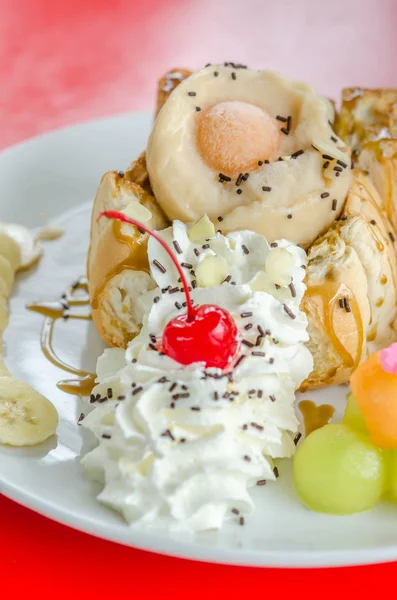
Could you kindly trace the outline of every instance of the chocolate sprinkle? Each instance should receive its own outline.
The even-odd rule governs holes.
[[[107,391],[107,397],[110,399],[112,399],[113,395],[113,391],[112,388],[108,388]]]
[[[202,249],[209,249],[210,247],[210,245],[208,244],[204,244],[203,246],[202,244]]]
[[[173,294],[178,292],[179,290],[179,288],[177,287],[175,287],[168,290],[169,295],[170,294]]]
[[[251,312],[244,312],[240,314],[241,318],[253,317],[253,313]]]
[[[162,274],[166,273],[166,269],[156,258],[153,262],[154,266],[155,266],[159,269]]]
[[[160,297],[156,296],[153,301],[155,303],[159,302],[160,301]]]
[[[238,186],[240,186],[243,180],[243,173],[240,173],[237,178],[235,185]]]
[[[296,295],[296,290],[294,284],[291,282],[288,287],[289,287],[291,294],[292,297],[296,297],[297,293]]]
[[[284,127],[283,127],[279,130],[286,135],[289,135],[290,131],[290,130]]]
[[[237,189],[236,193],[239,195],[243,194],[242,193],[242,189],[240,188],[238,189]]]
[[[104,439],[111,439],[111,435],[109,434],[105,434],[105,433],[100,436]]]
[[[266,484],[266,480],[258,480],[256,484],[258,486],[262,486]]]
[[[78,424],[83,420],[85,416],[84,413],[81,413],[79,417],[77,422]]]
[[[239,510],[236,508],[232,508],[231,511],[233,514],[238,515],[240,514]]]
[[[174,240],[173,243],[175,249],[178,254],[182,254],[182,250],[178,242],[179,241]]]
[[[166,429],[161,435],[161,437],[169,437],[173,442],[175,439],[173,435],[169,429]]]
[[[276,478],[280,477],[279,476],[279,471],[277,467],[274,467],[273,472]]]
[[[296,158],[304,153],[304,151],[305,150],[301,149],[297,151],[291,155],[292,160],[293,159],[297,159]]]
[[[252,356],[263,357],[267,356],[266,355],[265,352],[259,351],[253,351],[252,354]]]
[[[193,268],[193,265],[189,263],[185,262],[183,262],[182,261],[181,266],[186,268],[191,269]]]
[[[193,250],[196,257],[198,257],[200,254],[199,250],[197,248],[193,248],[195,249]]]
[[[231,73],[231,78],[234,80],[236,80],[236,73],[234,72]]]
[[[344,299],[344,306],[347,313],[350,313],[351,311],[350,302],[349,304],[349,300],[346,296]]]
[[[272,188],[269,186],[262,186],[262,190],[268,192],[270,192]]]
[[[347,164],[340,160],[337,160],[337,164],[344,168],[347,168]]]
[[[272,402],[275,402],[276,400],[276,399],[274,395],[270,395],[269,397]]]
[[[133,396],[139,393],[144,389],[142,388],[144,387],[140,386],[139,387],[135,389],[132,393]]]
[[[331,136],[330,138],[332,142],[333,141],[335,143],[338,141],[336,137],[335,136]]]
[[[194,280],[193,279],[191,286],[192,284],[192,288],[194,289],[197,288],[197,282]]]
[[[223,221],[223,217],[222,216],[218,216],[217,218],[218,222],[222,222]]]
[[[322,158],[326,160],[331,161],[335,160],[334,157],[326,154],[322,154]]]
[[[344,298],[340,298],[339,300],[339,304],[340,308],[344,309],[344,307],[345,309]]]
[[[199,112],[201,111],[201,108],[198,106],[196,106],[196,111]]]
[[[393,233],[392,232],[388,232],[390,233],[388,234],[391,241],[394,242],[395,242],[395,237]]]
[[[118,173],[119,177],[123,178],[125,174],[123,170],[122,172],[121,169]]]
[[[158,381],[158,383],[167,383],[168,381],[167,377],[165,376],[161,377]]]
[[[244,327],[245,330],[248,330],[252,328],[254,326],[252,325],[254,324],[250,323],[245,326]]]
[[[333,199],[332,204],[332,210],[335,211],[336,211],[337,207],[337,200],[335,199]]]
[[[219,173],[218,175],[220,183],[221,182],[230,182],[232,178],[222,173]]]
[[[295,436],[293,441],[295,445],[297,445],[302,436],[302,433],[300,432],[298,432]]]
[[[196,92],[192,91],[189,91],[188,93],[188,97],[189,96],[193,97],[197,95]]]
[[[249,251],[247,247],[245,246],[247,245],[242,244],[242,246],[241,246],[244,253],[244,254],[248,255],[249,253]]]
[[[278,116],[277,114],[276,119],[282,122],[286,122],[289,120],[285,117],[283,117],[279,115]]]
[[[240,526],[244,526],[245,522],[244,517],[241,516],[239,520],[239,522]]]
[[[330,196],[331,195],[327,192],[323,192],[325,193],[322,193],[320,197],[322,198],[326,198]]]
[[[198,412],[201,411],[201,408],[197,406],[195,406],[191,407],[191,410],[194,411]]]
[[[243,339],[241,343],[246,346],[250,348],[253,348],[254,346],[255,345],[251,342],[247,340]]]
[[[292,219],[292,214],[288,214],[287,217],[288,219]]]
[[[237,361],[234,366],[234,368],[237,368],[242,362],[246,357],[246,355],[241,355]]]
[[[263,165],[263,161],[259,160],[257,164],[259,165],[257,166],[262,166]]]
[[[283,304],[284,311],[285,311],[288,316],[292,319],[296,319],[296,316],[286,304]]]
[[[278,247],[278,243],[277,242],[273,242],[269,245],[273,248]]]
[[[251,426],[260,431],[263,431],[264,429],[264,427],[255,422],[250,422]]]
[[[270,358],[269,361],[270,364],[274,364],[274,358]]]

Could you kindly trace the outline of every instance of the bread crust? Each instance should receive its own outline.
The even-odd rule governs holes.
[[[397,262],[394,244],[395,233],[381,207],[382,202],[370,179],[364,172],[357,169],[354,173],[354,182],[349,192],[341,218],[320,238],[313,244],[308,253],[307,290],[301,306],[308,316],[309,347],[314,359],[314,370],[303,386],[304,390],[346,383],[354,370],[370,354],[386,346],[395,340]]]
[[[181,82],[192,74],[192,71],[182,68],[175,68],[170,70],[159,80],[158,85],[157,97],[156,116],[172,92]]]
[[[127,172],[122,176],[116,171],[108,172],[103,176],[94,201],[91,222],[91,242],[88,255],[87,266],[92,316],[99,333],[104,341],[110,345],[125,347],[128,343],[140,330],[143,308],[138,306],[139,296],[156,286],[150,276],[146,247],[147,243],[147,235],[141,233],[132,225],[101,219],[98,223],[97,218],[102,211],[110,209],[123,210],[132,202],[138,202],[148,208],[152,214],[147,226],[157,229],[162,229],[168,225],[168,221],[152,195],[132,180],[135,175],[133,170]]]

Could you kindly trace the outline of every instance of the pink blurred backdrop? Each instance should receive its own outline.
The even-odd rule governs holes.
[[[397,0],[288,0],[282,1],[250,0],[0,0],[0,148],[36,134],[75,122],[117,113],[153,107],[156,79],[172,66],[200,67],[208,62],[231,60],[247,63],[255,68],[268,67],[313,83],[320,92],[338,98],[341,87],[356,84],[367,86],[397,86],[395,59],[397,55]]]

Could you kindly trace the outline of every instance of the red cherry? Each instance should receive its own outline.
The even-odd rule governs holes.
[[[164,248],[174,263],[180,277],[186,297],[187,312],[176,317],[167,324],[164,331],[162,343],[162,352],[182,364],[187,365],[196,362],[204,362],[207,367],[213,367],[225,369],[230,365],[238,350],[238,330],[232,317],[226,310],[214,305],[204,305],[197,307],[193,307],[186,277],[177,259],[167,244],[158,234],[139,222],[118,211],[110,210],[102,212],[99,216],[98,220],[103,216],[129,223],[153,236]]]
[[[194,309],[194,319],[189,321],[186,314],[179,315],[170,321],[165,328],[162,343],[162,351],[171,358],[182,364],[186,365],[196,362],[204,362],[206,367],[216,367],[224,370],[230,365],[238,350],[238,332],[235,322],[229,313],[220,307],[213,305],[202,305]]]

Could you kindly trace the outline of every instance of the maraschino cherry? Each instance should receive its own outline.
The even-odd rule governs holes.
[[[225,310],[218,306],[209,304],[198,306],[193,306],[187,281],[182,269],[174,254],[167,244],[157,233],[138,221],[120,212],[113,210],[103,211],[99,216],[98,220],[103,216],[131,224],[152,236],[158,241],[168,254],[176,267],[181,280],[186,297],[186,313],[181,314],[169,321],[164,330],[160,349],[165,354],[181,364],[186,365],[196,362],[203,362],[206,367],[214,367],[225,370],[230,366],[236,356],[239,345],[237,327],[231,315]]]

